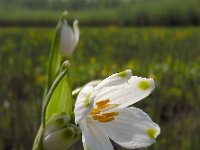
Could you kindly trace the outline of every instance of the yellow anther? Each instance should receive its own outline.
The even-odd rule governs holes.
[[[119,114],[119,112],[111,112],[107,113],[105,113],[102,115],[106,117],[113,116],[118,116]]]
[[[107,111],[111,109],[115,108],[119,106],[119,104],[108,104],[107,106],[101,109],[102,112]]]
[[[108,113],[104,112],[110,110],[119,106],[119,104],[109,104],[110,100],[111,99],[105,99],[107,100],[102,100],[95,103],[96,104],[96,108],[93,108],[90,113],[90,114],[94,121],[95,120],[96,120],[103,123],[104,122],[109,122],[115,119],[115,116],[117,116],[120,114],[117,112],[106,112]]]
[[[115,119],[115,115],[116,116],[120,114],[117,112],[108,112],[110,113],[105,113],[100,115],[94,114],[96,115],[92,115],[92,117],[93,119],[98,121],[101,122],[109,122]]]
[[[108,117],[104,118],[104,117],[98,119],[98,121],[103,123],[113,121],[115,118],[112,116]]]
[[[97,107],[100,109],[102,109],[107,107],[111,104],[105,104]]]
[[[93,115],[100,114],[101,110],[98,108],[93,108],[90,113],[90,115]]]
[[[99,108],[109,103],[110,101],[110,99],[105,99],[107,100],[102,100],[98,102],[96,102],[96,106]]]
[[[92,115],[92,117],[94,120],[98,120],[103,116],[99,115]]]

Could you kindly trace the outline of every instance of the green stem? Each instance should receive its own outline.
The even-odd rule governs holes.
[[[57,86],[61,80],[66,74],[70,64],[69,61],[65,61],[62,65],[58,75],[54,81],[47,94],[44,100],[42,111],[42,121],[41,119],[42,125],[43,130],[45,127],[45,119],[47,118],[45,118],[47,107],[50,101],[52,95]]]

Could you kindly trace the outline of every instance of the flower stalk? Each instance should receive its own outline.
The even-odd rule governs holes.
[[[52,95],[55,89],[63,77],[65,76],[70,65],[69,61],[66,60],[62,65],[58,76],[56,78],[48,92],[46,98],[44,100],[42,111],[42,121],[41,119],[42,123],[42,128],[46,127],[45,126],[45,122],[46,118],[45,118],[47,107],[50,101]]]

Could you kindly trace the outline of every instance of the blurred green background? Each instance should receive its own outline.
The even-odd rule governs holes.
[[[153,77],[156,82],[156,89],[149,97],[135,105],[142,109],[150,115],[153,121],[159,124],[161,128],[161,135],[157,138],[157,143],[147,148],[141,148],[141,150],[190,150],[188,149],[198,150],[200,146],[200,63],[200,1],[196,0],[89,0],[0,0],[0,86],[0,150],[27,150],[31,149],[34,138],[40,123],[41,106],[43,93],[47,79],[47,69],[48,57],[56,23],[61,13],[65,10],[69,10],[69,22],[72,24],[73,19],[79,19],[80,25],[80,41],[76,50],[71,60],[70,77],[70,82],[73,89],[86,83],[91,80],[96,79],[103,78],[114,73],[128,68],[132,69],[134,75],[149,77]],[[81,149],[81,144],[80,142],[71,149]],[[117,145],[115,149],[121,149]]]

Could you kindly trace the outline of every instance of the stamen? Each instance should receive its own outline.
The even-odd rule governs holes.
[[[105,105],[110,102],[110,99],[105,99],[107,100],[102,100],[98,102],[96,102],[96,106],[99,108]]]
[[[107,113],[105,113],[102,115],[106,117],[113,116],[118,116],[119,114],[119,112],[111,112]]]
[[[90,111],[90,115],[93,115],[100,114],[101,110],[98,108],[93,108],[91,112]]]
[[[101,117],[98,121],[103,123],[113,121],[115,119],[112,115],[111,117],[102,118]]]
[[[95,120],[96,120],[103,123],[104,122],[109,122],[115,119],[116,118],[114,117],[119,115],[119,112],[106,112],[108,113],[104,112],[110,110],[119,106],[119,104],[109,104],[110,100],[111,99],[105,99],[107,100],[102,100],[98,102],[96,102],[96,108],[93,108],[90,113],[90,114],[94,121]]]
[[[92,117],[94,120],[98,120],[103,117],[100,115],[94,115]]]
[[[108,117],[101,115],[94,115],[91,117],[95,120],[98,120],[100,122],[109,122],[115,119],[114,118],[113,116],[108,116]]]
[[[92,116],[92,117],[94,120],[98,120],[100,122],[109,122],[115,119],[114,116],[116,116],[120,114],[117,112],[111,112],[109,113],[105,113],[101,115],[95,115],[97,114],[93,115]]]
[[[119,106],[119,104],[108,104],[108,106],[100,110],[103,111],[101,112],[107,111],[111,109],[115,108]]]
[[[103,105],[97,107],[100,109],[102,109],[107,107],[111,104],[107,104]]]

